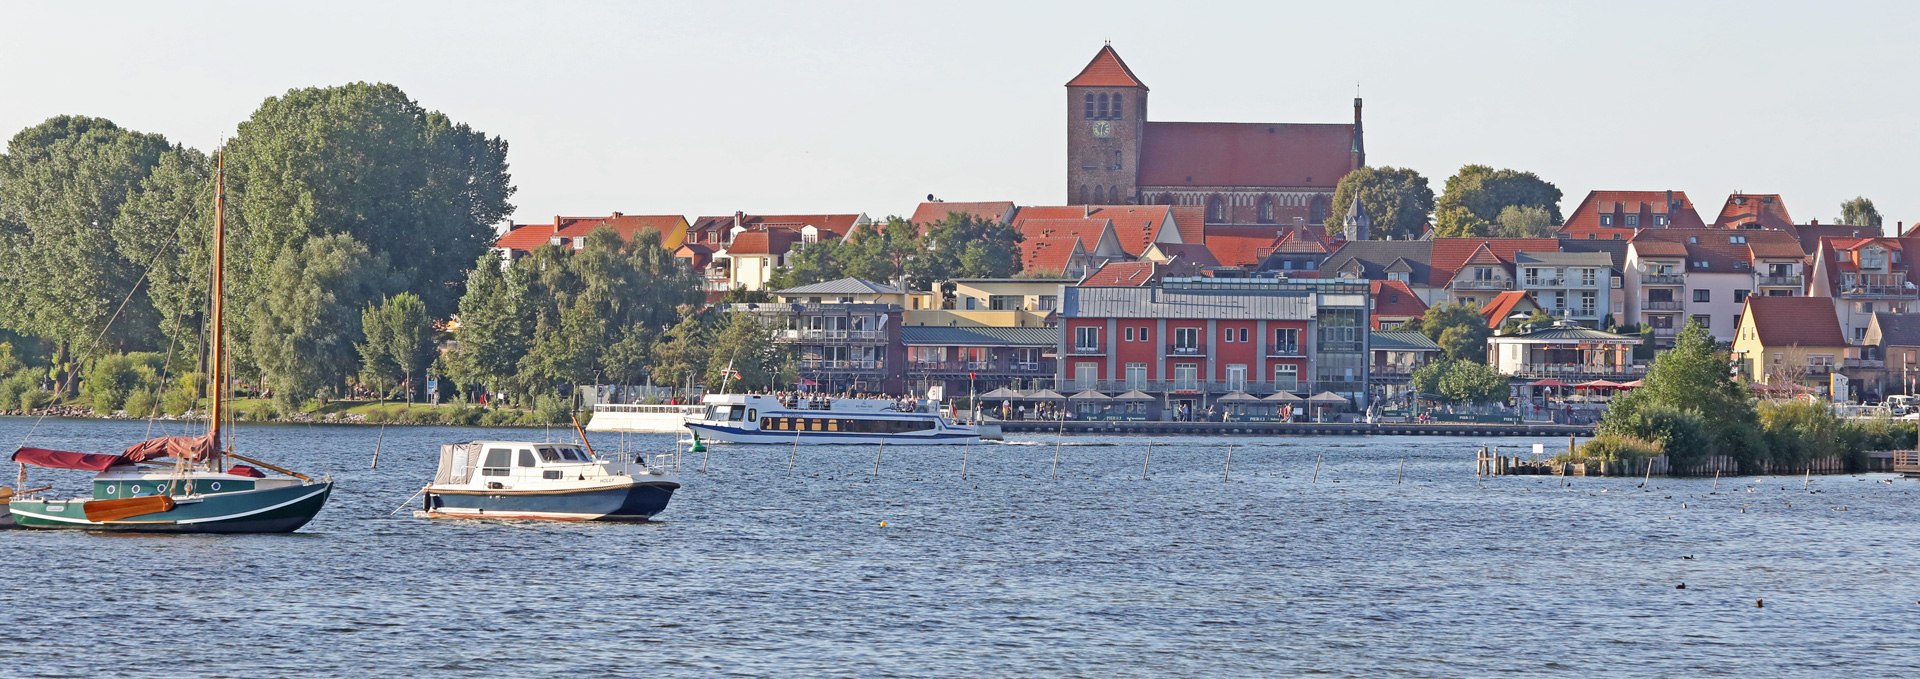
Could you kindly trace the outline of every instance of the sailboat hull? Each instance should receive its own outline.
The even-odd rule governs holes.
[[[37,500],[15,499],[9,508],[17,527],[36,529],[72,529],[115,532],[190,533],[286,533],[295,531],[307,524],[324,506],[331,492],[331,482],[315,483],[202,495],[175,497],[176,507],[168,511],[103,522],[89,521],[85,515],[85,505],[89,500]]]

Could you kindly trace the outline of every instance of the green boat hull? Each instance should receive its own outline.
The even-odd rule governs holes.
[[[331,492],[331,481],[257,490],[245,490],[176,498],[177,504],[173,510],[104,522],[89,521],[85,517],[85,500],[55,500],[15,499],[8,508],[17,527],[29,529],[70,529],[117,532],[190,533],[286,533],[295,531],[307,524],[324,506]]]

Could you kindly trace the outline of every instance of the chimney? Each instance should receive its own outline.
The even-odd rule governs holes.
[[[1665,192],[1667,212],[1669,216],[1669,225],[1671,225],[1671,216],[1674,209],[1674,200],[1673,191],[1670,189]]]
[[[1083,207],[1083,218],[1091,218],[1091,205],[1086,203]]]
[[[622,212],[616,211],[611,212],[611,219],[616,219],[620,218],[624,216]]]
[[[743,225],[744,215],[743,211],[735,211],[733,218],[733,225],[736,229]]]

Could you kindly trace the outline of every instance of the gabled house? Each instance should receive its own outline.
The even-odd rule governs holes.
[[[1501,292],[1478,310],[1485,320],[1488,328],[1496,330],[1502,328],[1510,319],[1531,317],[1534,311],[1539,310],[1539,306],[1526,291],[1520,290]]]
[[[1718,340],[1731,341],[1748,296],[1788,297],[1802,294],[1804,268],[1798,244],[1788,232],[1771,230],[1669,228],[1643,230],[1629,242],[1625,285],[1627,323],[1651,328],[1657,345],[1667,346],[1690,319],[1704,323]]]
[[[1396,330],[1410,321],[1421,318],[1428,309],[1428,305],[1404,282],[1396,280],[1373,280],[1369,282],[1372,307],[1370,315],[1373,330]]]
[[[1023,275],[1052,276],[1077,280],[1085,276],[1089,268],[1090,257],[1080,237],[1073,235],[1062,236],[1032,237],[1023,239],[1021,246],[1022,270]]]
[[[675,257],[703,276],[710,296],[739,286],[751,290],[761,290],[777,269],[786,266],[787,256],[794,248],[817,242],[844,241],[855,231],[872,223],[865,214],[788,215],[753,215],[737,212],[730,216],[701,216],[688,227],[685,241],[675,252]],[[746,241],[736,244],[744,236]]]
[[[1557,248],[1549,251],[1520,251],[1515,253],[1514,263],[1520,288],[1528,292],[1541,308],[1558,318],[1591,328],[1603,328],[1611,323],[1612,311],[1609,306],[1613,284],[1611,258],[1603,252],[1559,252]]]
[[[1706,228],[1685,191],[1625,191],[1603,190],[1590,192],[1573,211],[1568,213],[1558,231],[1559,237],[1589,240],[1630,240],[1636,230],[1650,228]]]
[[[1876,312],[1870,320],[1861,351],[1861,361],[1855,362],[1860,368],[1869,369],[1878,374],[1868,376],[1849,371],[1850,377],[1866,377],[1872,392],[1881,396],[1896,393],[1912,394],[1920,392],[1920,314],[1899,314]]]
[[[670,252],[678,249],[685,239],[689,224],[682,215],[627,215],[616,211],[607,216],[581,217],[555,216],[552,224],[529,224],[513,225],[495,241],[494,250],[506,260],[511,261],[527,254],[540,247],[551,245],[576,250],[584,247],[587,236],[597,229],[610,228],[625,241],[629,241],[643,231],[657,232],[662,247]]]
[[[1119,249],[1127,258],[1138,258],[1154,243],[1183,243],[1188,242],[1176,220],[1176,212],[1170,205],[1072,205],[1067,206],[1039,206],[1021,207],[1015,213],[1011,224],[1025,235],[1029,234],[1031,221],[1053,224],[1069,221],[1098,221],[1106,223],[1113,229]],[[1093,250],[1093,239],[1082,237]]]
[[[1795,385],[1824,391],[1829,382],[1829,375],[1843,367],[1850,354],[1856,351],[1847,340],[1828,300],[1812,297],[1754,297],[1748,297],[1732,347],[1732,355],[1740,373],[1752,382],[1774,386]]]
[[[1710,228],[1720,229],[1761,230],[1791,230],[1795,224],[1779,194],[1757,194],[1735,193],[1729,196]]]
[[[1809,296],[1825,299],[1830,305],[1846,337],[1857,342],[1864,340],[1868,323],[1875,312],[1908,313],[1920,312],[1920,288],[1916,288],[1913,255],[1920,254],[1920,239],[1874,237],[1870,238],[1822,238],[1815,253],[1808,288]]]
[[[1127,261],[1135,258],[1124,247],[1110,219],[1094,218],[1028,219],[1016,221],[1015,226],[1022,236],[1021,248],[1023,273],[1029,275],[1054,275],[1076,278],[1111,261]]]
[[[1401,241],[1348,240],[1339,245],[1322,265],[1321,276],[1351,279],[1397,281],[1403,283],[1426,303],[1432,304],[1434,297],[1434,288],[1430,281],[1433,240]]]
[[[1430,284],[1437,289],[1429,303],[1472,302],[1484,307],[1499,292],[1515,289],[1514,257],[1520,251],[1545,252],[1557,250],[1557,240],[1549,238],[1439,238],[1432,241]]]

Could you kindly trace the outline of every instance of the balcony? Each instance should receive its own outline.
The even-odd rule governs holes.
[[[1642,273],[1640,277],[1642,285],[1680,286],[1684,284],[1684,275],[1680,274],[1664,273]]]
[[[1456,290],[1506,291],[1510,285],[1507,280],[1483,280],[1473,279],[1471,280],[1457,280],[1452,282],[1451,287]]]
[[[876,359],[802,359],[797,362],[799,368],[806,370],[870,371],[885,371],[885,361]]]
[[[1131,390],[1137,390],[1149,393],[1199,393],[1222,394],[1234,391],[1240,391],[1263,397],[1275,393],[1275,384],[1271,382],[1183,379],[1163,380],[1103,380],[1095,382],[1083,382],[1069,379],[1064,383],[1074,391],[1092,389],[1112,395]],[[1299,391],[1304,387],[1298,382],[1280,384],[1287,391]]]
[[[1840,296],[1845,299],[1913,299],[1920,298],[1920,290],[1902,285],[1855,285],[1842,290]]]
[[[1277,345],[1269,346],[1266,355],[1269,357],[1298,357],[1303,358],[1305,355],[1300,345],[1296,344],[1289,344],[1285,345]]]
[[[1682,310],[1682,302],[1674,300],[1648,300],[1642,303],[1642,309],[1646,311],[1666,311],[1677,312]]]
[[[1648,366],[1642,365],[1616,366],[1576,364],[1524,364],[1511,376],[1529,379],[1558,378],[1562,379],[1575,378],[1585,380],[1614,377],[1638,378],[1645,375]]]
[[[1803,286],[1804,277],[1798,275],[1780,276],[1757,275],[1756,278],[1756,285],[1762,287],[1799,287]]]
[[[1359,352],[1362,348],[1362,342],[1356,340],[1352,341],[1336,340],[1321,340],[1318,345],[1318,350],[1322,352]]]
[[[876,330],[801,329],[788,329],[780,332],[777,336],[779,340],[790,342],[812,342],[835,343],[851,342],[864,343],[886,343],[888,339],[886,331]]]
[[[1659,339],[1671,339],[1677,337],[1681,329],[1678,327],[1653,327],[1653,336]]]
[[[1097,345],[1077,345],[1070,346],[1068,354],[1073,355],[1104,355],[1102,348]]]
[[[1023,375],[1042,374],[1043,366],[1040,362],[1017,361],[1001,359],[986,361],[914,361],[909,364],[909,371],[915,374],[950,374],[963,376],[969,373],[976,373],[992,375]]]
[[[1172,345],[1167,348],[1167,356],[1173,356],[1182,357],[1203,356],[1207,355],[1207,347],[1204,345]]]

